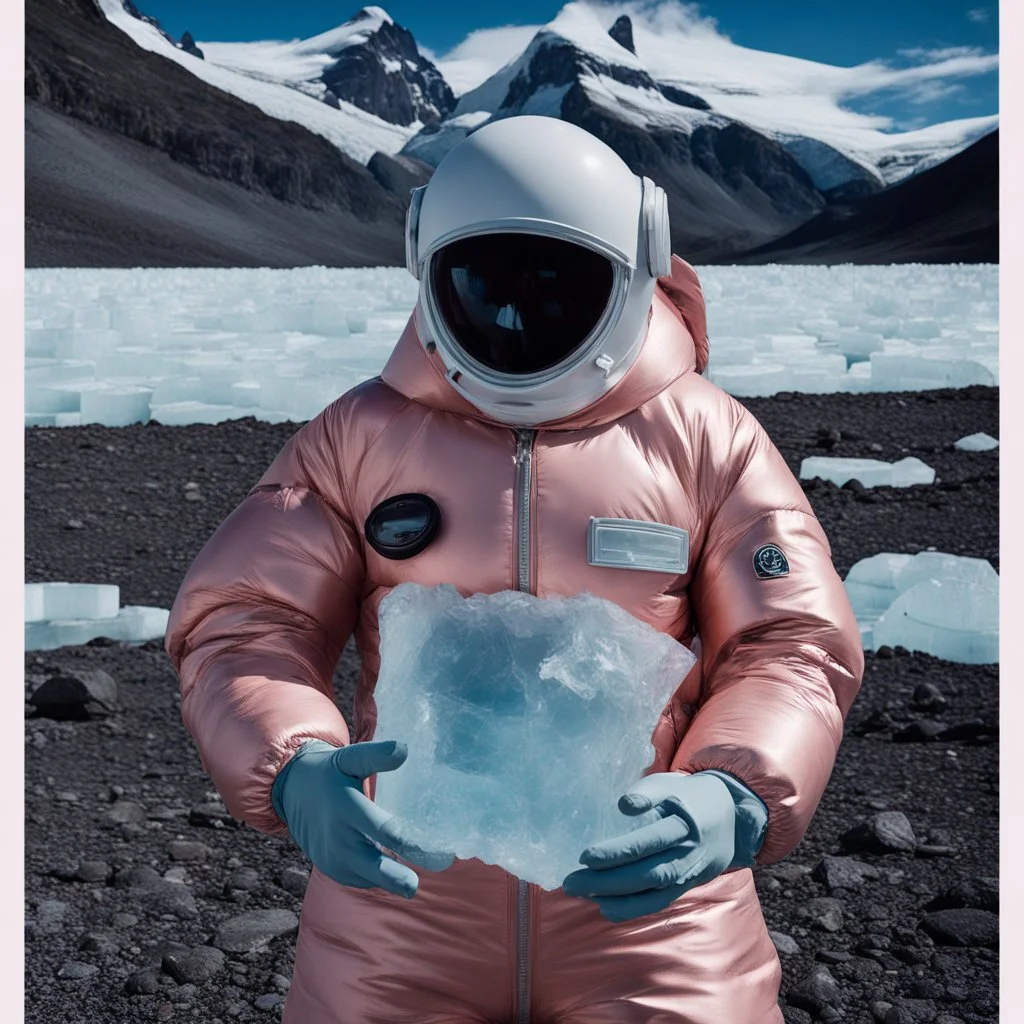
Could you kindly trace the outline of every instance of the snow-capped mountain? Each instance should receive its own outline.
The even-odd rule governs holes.
[[[568,4],[541,33],[560,33],[584,50],[606,55],[609,34],[621,49],[635,58],[631,65],[643,69],[666,98],[677,90],[700,98],[713,112],[746,125],[780,142],[795,156],[822,192],[859,181],[867,190],[879,188],[949,158],[998,126],[997,116],[959,120],[908,132],[887,131],[887,119],[854,113],[843,101],[896,80],[899,73],[876,63],[845,68],[740,46],[689,16],[679,5],[591,4],[581,1]],[[502,104],[511,78],[524,53],[518,30],[490,30],[490,53],[477,44],[470,60],[460,47],[437,64],[460,88],[456,115],[496,111]],[[995,66],[996,58],[983,57],[984,66]]]
[[[817,214],[826,202],[798,161],[779,142],[713,110],[702,97],[679,86],[660,84],[631,49],[631,27],[627,18],[617,21],[614,38],[583,4],[570,4],[548,25],[536,33],[524,52],[474,89],[461,96],[451,120],[423,129],[401,152],[436,165],[447,149],[484,122],[522,114],[556,116],[585,128],[615,149],[636,173],[652,177],[668,192],[675,247],[697,258],[711,258],[773,238]]]
[[[395,125],[432,124],[447,115],[455,106],[455,97],[438,68],[420,53],[413,35],[378,7],[366,7],[339,27],[307,39],[284,42],[226,43],[200,42],[207,59],[218,66],[266,81],[274,81],[335,105],[340,99]]]
[[[253,105],[274,118],[298,123],[329,141],[345,154],[366,165],[376,151],[394,155],[426,122],[417,119],[407,124],[394,123],[332,92],[320,76],[334,65],[346,48],[368,43],[375,23],[381,29],[387,16],[362,19],[358,16],[338,29],[306,41],[312,45],[268,43],[242,44],[220,44],[198,41],[205,60],[178,47],[151,18],[139,17],[131,0],[95,0],[108,20],[130,37],[137,45],[175,62],[205,82]],[[413,81],[424,94],[420,109],[429,119],[431,96],[438,93],[437,85],[430,86],[426,72],[422,70],[423,86]],[[226,66],[218,63],[219,49],[228,45],[231,63]]]

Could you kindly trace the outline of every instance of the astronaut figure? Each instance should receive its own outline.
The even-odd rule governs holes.
[[[407,227],[408,268],[421,282],[416,309],[381,375],[352,389],[294,434],[256,486],[206,543],[184,581],[172,611],[166,646],[181,679],[183,718],[231,815],[270,835],[290,835],[312,861],[284,1021],[292,1024],[778,1024],[781,968],[758,902],[751,866],[779,862],[801,841],[826,786],[864,667],[859,632],[824,535],[798,483],[754,417],[702,375],[708,356],[704,302],[696,273],[670,251],[666,194],[587,132],[554,118],[521,116],[485,125],[454,148],[411,202]],[[654,727],[655,762],[619,804],[627,815],[658,808],[658,821],[581,851],[581,865],[553,892],[526,883],[499,867],[417,848],[402,837],[400,823],[374,801],[375,775],[401,766],[407,750],[375,732],[374,687],[379,667],[378,606],[395,585],[454,585],[464,595],[518,589],[542,597],[590,592],[688,645],[699,655]],[[333,700],[332,671],[353,632],[362,667],[350,723]],[[593,541],[597,520],[617,520],[609,551]],[[639,533],[687,541],[630,549]]]

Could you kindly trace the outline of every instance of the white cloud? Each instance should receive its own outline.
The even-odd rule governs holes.
[[[541,26],[537,25],[508,25],[499,27],[474,30],[460,43],[445,54],[435,56],[420,46],[420,51],[438,66],[456,95],[461,95],[480,84],[523,51]]]
[[[938,61],[960,56],[984,56],[984,50],[978,47],[960,46],[934,49],[924,48],[917,48],[905,49],[898,51],[899,55],[916,60],[925,60]]]
[[[910,102],[916,105],[921,105],[963,94],[966,90],[963,84],[937,81],[926,81],[918,84],[910,90],[907,97]]]
[[[990,16],[990,11],[986,8],[978,8],[976,9],[972,9],[967,12],[967,16],[969,20],[975,23],[984,23],[988,21]]]

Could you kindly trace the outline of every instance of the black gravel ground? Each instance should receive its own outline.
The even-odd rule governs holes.
[[[215,1023],[277,1019],[291,973],[294,937],[308,865],[293,843],[238,826],[223,810],[180,719],[177,682],[159,642],[134,646],[98,641],[84,647],[26,654],[26,698],[52,676],[76,674],[105,700],[85,705],[78,719],[26,715],[26,1020],[35,1024],[116,1024],[176,1020]],[[867,656],[866,674],[828,790],[805,839],[782,864],[755,871],[764,911],[783,962],[782,1002],[787,1021],[976,1024],[998,1020],[998,667],[957,665],[900,650]],[[26,430],[26,579],[118,583],[123,603],[169,606],[198,547],[251,487],[297,425],[243,421],[215,426],[45,429]],[[951,448],[956,438],[982,430],[998,438],[998,389],[861,396],[786,395],[747,401],[794,469],[812,453],[896,460],[913,453],[938,470],[935,486],[862,491],[809,482],[806,489],[832,543],[835,566],[844,575],[856,560],[881,551],[939,550],[989,559],[998,568],[999,453],[962,453]],[[352,701],[356,661],[350,648],[338,668],[335,692],[344,711]]]

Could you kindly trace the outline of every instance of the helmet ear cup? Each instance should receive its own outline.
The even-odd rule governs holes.
[[[656,185],[650,178],[643,177],[642,212],[648,271],[654,279],[667,276],[671,273],[671,244],[667,197],[665,190]]]
[[[405,238],[406,266],[411,275],[418,280],[419,274],[418,241],[419,214],[426,189],[426,185],[411,190],[410,202],[406,217]]]

